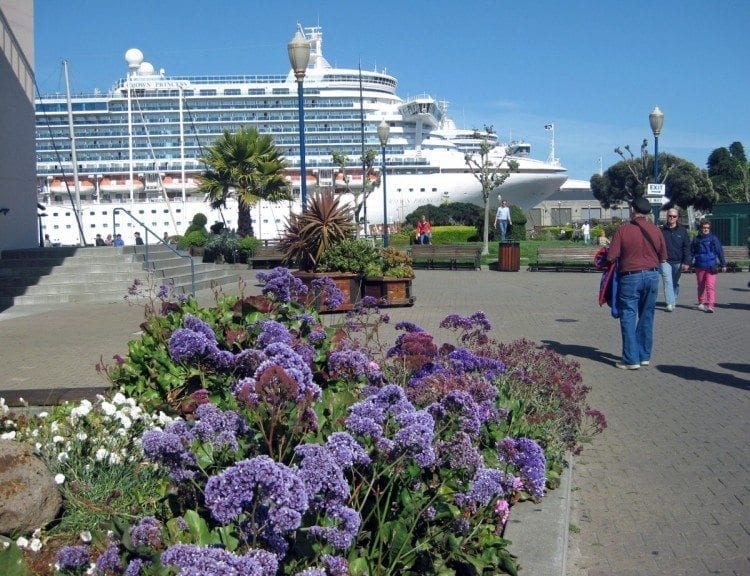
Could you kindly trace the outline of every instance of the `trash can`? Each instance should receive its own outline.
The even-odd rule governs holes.
[[[500,242],[499,246],[498,263],[498,271],[520,271],[520,243],[516,241],[508,241],[506,242]]]

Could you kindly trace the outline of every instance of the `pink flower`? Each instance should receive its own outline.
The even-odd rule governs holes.
[[[507,523],[509,517],[510,509],[508,502],[504,499],[500,498],[497,502],[494,511],[496,515],[500,517],[500,521],[503,526]]]

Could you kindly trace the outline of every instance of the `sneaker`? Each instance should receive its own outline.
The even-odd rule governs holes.
[[[708,313],[713,313],[715,312],[714,308],[710,307],[706,307],[705,310]]]
[[[621,363],[620,364],[619,362],[615,364],[616,368],[626,370],[636,370],[640,368],[640,364],[629,365]]]
[[[671,312],[673,312],[675,308],[676,307],[672,304],[667,304],[666,307],[666,311]]]
[[[706,305],[702,303],[700,304],[699,304],[697,308],[698,310],[706,312],[708,309]]]
[[[640,366],[648,366],[650,365],[650,361],[648,360],[644,360],[640,362]]]

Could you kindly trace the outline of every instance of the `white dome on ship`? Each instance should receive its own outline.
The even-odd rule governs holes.
[[[125,54],[125,59],[130,69],[136,69],[140,66],[143,61],[144,57],[142,51],[136,48],[130,48]]]
[[[139,67],[137,71],[138,75],[143,76],[150,76],[154,74],[154,67],[151,63],[147,62],[143,62]]]

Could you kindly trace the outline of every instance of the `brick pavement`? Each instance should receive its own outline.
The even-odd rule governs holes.
[[[585,383],[591,386],[590,404],[606,413],[610,428],[573,461],[570,521],[576,528],[570,535],[566,576],[657,576],[750,575],[750,523],[750,459],[748,415],[750,411],[750,349],[748,345],[750,306],[747,272],[719,276],[717,314],[709,315],[690,308],[695,292],[693,275],[684,275],[680,305],[674,314],[657,310],[653,366],[629,373],[612,368],[620,353],[619,324],[595,303],[599,274],[503,273],[485,270],[481,272],[418,271],[413,287],[417,298],[415,307],[389,310],[392,323],[408,318],[434,333],[438,342],[450,338],[436,327],[447,312],[467,314],[484,309],[493,323],[495,338],[508,341],[523,337],[545,344],[580,363]],[[126,342],[135,334],[143,310],[120,303],[30,310],[11,309],[0,314],[0,391],[14,388],[101,385],[92,367],[99,359],[126,352]],[[254,272],[242,273],[250,280],[247,292],[257,291],[252,282]],[[200,300],[208,304],[210,295],[201,292]],[[528,571],[527,576],[549,576]]]

